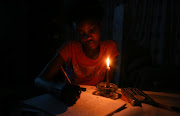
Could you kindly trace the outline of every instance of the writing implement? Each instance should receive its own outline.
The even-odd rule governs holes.
[[[61,64],[60,67],[64,74],[66,79],[70,84],[71,82],[69,78],[63,68]],[[86,91],[86,88],[80,87],[81,92],[82,91]]]

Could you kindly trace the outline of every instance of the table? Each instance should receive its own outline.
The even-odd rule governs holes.
[[[27,105],[31,107],[24,107],[23,106],[22,111],[35,112],[39,114],[37,115],[44,116],[54,115],[57,116],[66,116],[70,115],[83,116],[94,116],[98,115],[99,116],[103,116],[107,115],[126,104],[127,108],[117,113],[111,114],[114,115],[126,115],[133,116],[139,114],[146,114],[144,113],[151,114],[153,114],[148,112],[150,111],[154,111],[159,112],[157,114],[154,112],[153,115],[158,115],[162,112],[162,114],[170,114],[179,116],[180,114],[175,112],[167,111],[162,109],[162,110],[158,108],[154,108],[154,107],[143,103],[143,107],[136,106],[136,107],[133,106],[129,103],[121,99],[118,99],[114,100],[100,96],[92,95],[93,92],[97,90],[95,86],[93,86],[82,85],[80,86],[86,88],[86,92],[82,92],[81,95],[80,99],[74,105],[70,107],[65,106],[60,100],[55,99],[52,95],[48,94],[43,94],[43,95],[32,98],[25,101],[23,102]],[[161,92],[143,91],[147,94],[157,102],[168,105],[169,106],[176,106],[180,107],[180,95],[178,94],[165,93]],[[129,114],[127,113],[132,112]]]

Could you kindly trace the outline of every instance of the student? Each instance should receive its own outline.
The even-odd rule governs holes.
[[[83,17],[78,17],[78,20],[76,20],[76,32],[77,30],[79,40],[78,41],[72,40],[74,41],[69,41],[62,46],[59,50],[55,57],[50,61],[44,69],[35,80],[36,85],[46,88],[46,90],[50,91],[54,91],[57,85],[58,86],[62,86],[58,88],[62,88],[61,93],[64,97],[65,98],[72,101],[73,102],[77,100],[80,93],[80,89],[78,85],[82,84],[83,85],[95,85],[99,83],[99,82],[106,81],[105,77],[107,64],[106,61],[108,57],[110,60],[111,74],[110,78],[110,82],[113,82],[117,61],[119,53],[117,45],[115,41],[111,40],[102,40],[101,35],[102,27],[103,25],[102,20],[99,16],[92,13],[87,13],[87,15],[83,15]],[[53,77],[57,74],[60,69],[60,66],[66,64],[67,64],[67,69],[69,73],[70,71],[70,75],[68,75],[71,80],[73,84],[60,84],[48,83],[53,81]]]

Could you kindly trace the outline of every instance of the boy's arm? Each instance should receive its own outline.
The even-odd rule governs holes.
[[[72,105],[76,102],[80,95],[81,89],[80,91],[80,86],[72,84],[62,83],[57,83],[53,81],[53,77],[57,74],[60,69],[60,65],[63,65],[65,62],[61,55],[58,53],[47,65],[44,69],[35,80],[35,85],[43,89],[45,89],[45,91],[53,94],[57,96],[66,104],[71,106]],[[65,77],[60,77],[63,78]]]
[[[53,82],[54,77],[57,75],[59,70],[60,70],[59,66],[63,64],[64,64],[65,61],[64,60],[60,54],[58,53],[46,66],[43,70],[38,76],[35,80],[35,85],[41,88],[46,90],[47,91],[51,91],[53,88],[58,87],[56,86],[57,84]],[[61,88],[59,84],[58,86],[60,87]],[[64,85],[64,83],[61,84]],[[62,76],[61,78],[63,78]]]
[[[65,62],[62,56],[58,53],[57,54],[57,55],[50,61],[39,75],[38,77],[39,77],[45,80],[49,81],[53,81],[53,78],[56,74],[57,76],[57,74],[60,69],[60,65],[63,65]]]

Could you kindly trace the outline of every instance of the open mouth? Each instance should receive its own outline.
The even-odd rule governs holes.
[[[94,46],[95,43],[93,41],[89,41],[88,43],[87,41],[87,45],[90,47]]]

